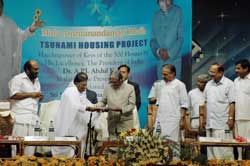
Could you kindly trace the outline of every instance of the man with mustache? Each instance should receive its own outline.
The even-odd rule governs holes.
[[[233,82],[231,80],[224,76],[224,68],[222,64],[217,63],[213,63],[209,69],[209,74],[211,79],[206,85],[204,92],[206,107],[207,112],[206,113],[206,133],[207,137],[215,137],[223,139],[229,139],[230,136],[233,140],[232,131],[234,125],[235,95]],[[225,158],[230,159],[234,159],[233,153],[233,149],[230,147],[207,147],[207,153],[208,159],[221,159]]]
[[[235,102],[235,130],[236,136],[239,136],[250,139],[250,103],[249,105],[250,97],[250,64],[248,60],[246,59],[241,59],[235,63],[235,71],[238,76],[234,81],[236,97]],[[239,157],[238,159],[240,160],[245,159],[249,159],[250,156],[246,156],[242,155],[242,153],[241,148],[238,148]],[[249,148],[248,148],[247,147],[248,155],[250,150]]]
[[[12,135],[15,136],[34,136],[34,127],[36,123],[36,121],[40,121],[38,115],[37,116],[39,100],[40,102],[44,97],[42,93],[41,94],[41,89],[40,84],[38,79],[39,67],[38,63],[34,60],[28,60],[24,65],[24,72],[17,75],[12,78],[9,83],[9,90],[11,102],[11,111],[14,113],[15,117],[15,121],[13,130]],[[25,149],[25,153],[26,155],[30,155],[34,154],[34,148],[32,147],[26,147]]]

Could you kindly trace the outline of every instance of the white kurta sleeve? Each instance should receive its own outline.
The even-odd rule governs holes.
[[[186,88],[185,84],[181,84],[179,94],[180,92],[180,107],[185,108],[187,109],[188,107],[188,97]]]
[[[21,81],[16,80],[18,79],[12,78],[14,79],[10,80],[8,85],[9,87],[9,95],[12,96],[17,93],[21,91],[20,89],[21,85]]]
[[[229,91],[228,90],[228,95],[229,103],[231,103],[235,102],[235,96],[236,96],[234,84],[232,84],[234,83],[230,84]]]
[[[27,38],[33,36],[33,32],[32,34],[29,30],[29,26],[26,30],[23,30],[19,28],[17,28],[18,39],[22,41],[26,40]]]

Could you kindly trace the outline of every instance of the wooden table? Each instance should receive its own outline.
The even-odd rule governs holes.
[[[191,141],[193,140],[190,140],[182,142],[182,145],[190,145],[191,151],[194,154],[201,153],[201,147],[205,147],[203,148],[210,147],[240,147],[245,148],[250,147],[250,142],[234,142],[230,141],[226,142],[227,141],[219,142],[208,142],[202,141],[202,142],[195,140]]]
[[[81,158],[81,142],[80,140],[72,141],[65,141],[67,140],[59,141],[36,141],[38,140],[33,141],[29,140],[30,141],[24,140],[22,143],[22,154],[24,154],[24,150],[25,146],[72,146],[72,145],[76,147],[75,150],[75,154],[77,158]]]
[[[7,139],[2,139],[0,140],[0,144],[7,145],[15,145],[17,149],[16,154],[18,155],[22,155],[22,140],[24,139],[18,139],[20,138],[11,140]]]

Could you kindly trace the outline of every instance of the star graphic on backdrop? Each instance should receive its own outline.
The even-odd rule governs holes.
[[[219,18],[223,21],[225,17],[229,16],[225,14],[224,13],[222,10],[221,14],[218,15]]]
[[[104,4],[103,4],[101,0],[91,0],[90,4],[86,7],[92,11],[90,12],[91,14],[92,15],[96,13],[101,14],[106,11],[107,6]]]

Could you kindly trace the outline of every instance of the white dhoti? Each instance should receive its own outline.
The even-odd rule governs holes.
[[[208,160],[213,159],[232,159],[233,161],[234,157],[233,152],[233,148],[231,147],[208,147],[207,150],[207,154]],[[213,130],[206,130],[206,136],[208,137],[212,137],[226,139],[225,130],[211,129]],[[232,131],[227,135],[233,139],[232,132]]]
[[[235,134],[236,138],[238,136],[240,136],[246,139],[250,139],[250,121],[248,120],[236,120],[235,127]],[[242,148],[238,148],[238,160],[242,160]]]

